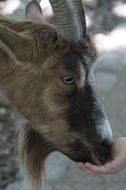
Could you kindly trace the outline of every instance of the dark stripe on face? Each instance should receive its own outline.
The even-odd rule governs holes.
[[[83,130],[87,131],[90,127],[92,131],[91,133],[93,132],[93,128],[95,131],[95,127],[99,120],[100,121],[103,117],[104,119],[104,112],[99,98],[96,94],[95,92],[90,85],[86,84],[84,87],[74,94],[72,98],[71,97],[70,105],[68,111],[68,120],[71,127],[71,130],[79,131],[83,131]]]

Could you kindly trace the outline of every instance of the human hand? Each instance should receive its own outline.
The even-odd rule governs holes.
[[[112,175],[117,173],[126,168],[126,137],[121,137],[117,139],[113,142],[111,152],[112,150],[112,160],[104,165],[99,166],[91,164],[92,163],[77,163],[77,165],[81,170],[93,175],[99,176],[104,175],[110,174]]]

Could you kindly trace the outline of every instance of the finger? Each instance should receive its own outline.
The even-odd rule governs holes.
[[[95,172],[86,167],[83,163],[80,163],[76,165],[79,167],[80,171],[81,170],[95,176],[100,176],[101,174],[97,172]]]
[[[114,160],[113,162],[106,163],[105,165],[100,166],[94,165],[90,163],[85,163],[85,167],[92,171],[93,172],[100,173],[101,174],[105,174],[103,175],[108,174],[114,174],[118,172],[117,168],[116,167]]]

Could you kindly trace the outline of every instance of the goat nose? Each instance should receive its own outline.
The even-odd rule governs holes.
[[[111,159],[111,145],[110,140],[109,142],[106,138],[104,141],[103,139],[99,145],[98,149],[97,150],[99,151],[100,155],[100,157],[105,158],[100,160],[102,164],[104,164]]]
[[[109,142],[108,139],[105,139],[101,141],[100,145],[103,150],[106,150],[110,148],[111,144],[110,140]]]
[[[101,124],[97,126],[97,132],[101,137],[102,142],[106,142],[105,141],[110,143],[111,145],[112,141],[112,132],[108,119],[106,118],[105,120],[101,122]]]

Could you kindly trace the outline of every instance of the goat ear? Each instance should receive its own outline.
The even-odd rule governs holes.
[[[23,36],[8,28],[0,24],[0,48],[5,52],[6,52],[8,56],[15,60],[16,62],[26,60],[30,45],[29,44],[29,39]]]
[[[42,10],[40,6],[37,2],[37,1],[34,0],[34,1],[29,2],[26,8],[25,16],[26,20],[31,21],[42,21],[43,19]]]

